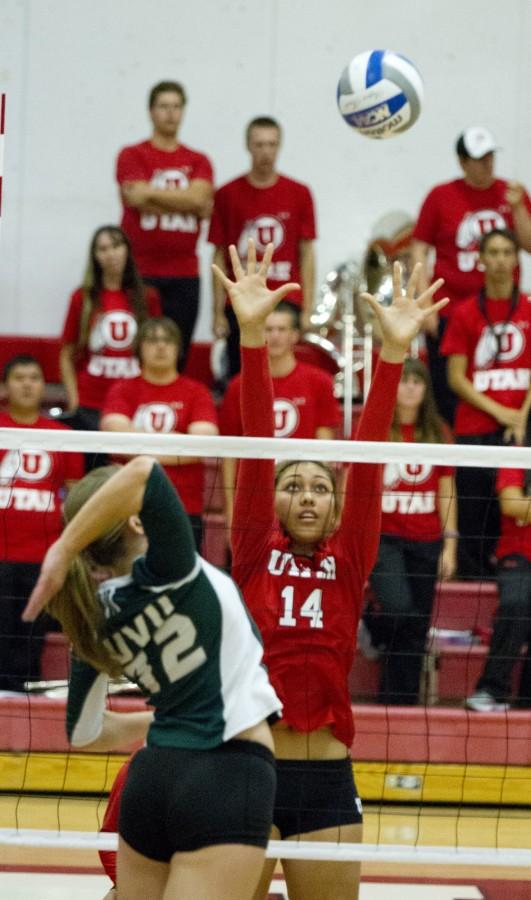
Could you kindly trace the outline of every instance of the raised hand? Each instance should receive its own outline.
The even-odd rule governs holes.
[[[370,304],[380,324],[383,336],[383,350],[389,350],[399,355],[407,352],[412,341],[422,329],[425,321],[449,303],[448,297],[435,303],[432,302],[433,296],[443,283],[443,279],[438,279],[417,297],[415,296],[422,271],[422,263],[416,263],[405,290],[402,287],[402,268],[399,262],[393,264],[393,298],[390,306],[384,308],[373,295],[365,293],[361,296]]]
[[[42,564],[38,580],[30,596],[27,604],[22,614],[23,621],[34,621],[47,604],[61,588],[65,582],[71,558],[64,546],[60,537],[48,550]]]
[[[229,296],[240,326],[242,330],[249,326],[255,326],[263,324],[268,315],[272,312],[278,303],[290,293],[301,288],[297,283],[288,283],[274,291],[268,289],[266,283],[267,272],[272,260],[274,247],[272,243],[268,244],[262,260],[258,264],[256,258],[256,249],[253,239],[248,240],[247,273],[244,269],[235,246],[230,244],[229,251],[232,265],[236,280],[232,282],[219,267],[214,264],[212,268],[215,275],[223,285]]]

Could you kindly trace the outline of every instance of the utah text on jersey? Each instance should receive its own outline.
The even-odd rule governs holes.
[[[187,233],[195,233],[198,228],[198,220],[195,214],[175,213],[163,213],[159,215],[148,213],[143,213],[140,218],[140,225],[143,230],[153,230],[158,227],[163,231],[177,231]],[[153,173],[150,183],[154,188],[163,190],[179,188],[184,189],[189,186],[189,178],[186,172],[187,166],[182,169],[175,169],[157,170]]]
[[[418,490],[412,491],[396,491],[392,489],[400,484],[410,484],[416,487],[428,481],[432,477],[433,466],[425,464],[389,463],[385,465],[383,478],[384,490],[382,497],[382,512],[386,513],[417,514],[433,513],[436,507],[435,491],[431,490],[427,491]]]
[[[268,572],[275,576],[286,575],[295,577],[306,578],[315,577],[319,579],[336,580],[336,564],[334,555],[329,555],[320,561],[318,569],[314,570],[295,559],[291,552],[272,549],[268,564]]]
[[[5,454],[0,463],[0,508],[4,509],[11,508],[18,510],[46,512],[55,510],[55,499],[52,491],[20,486],[11,487],[13,481],[39,482],[48,477],[52,471],[53,465],[53,458],[45,450],[10,450]]]
[[[270,215],[262,215],[245,223],[237,243],[239,255],[242,261],[246,258],[249,239],[252,238],[255,244],[257,252],[261,257],[264,253],[268,244],[273,242],[275,254],[278,258],[278,251],[285,242],[285,228],[280,218]],[[281,260],[277,258],[269,267],[267,275],[268,279],[279,281],[289,281],[292,276],[292,265],[290,260]]]

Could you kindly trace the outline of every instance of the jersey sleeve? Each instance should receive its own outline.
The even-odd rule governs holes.
[[[160,295],[157,289],[149,285],[146,289],[146,303],[149,317],[154,318],[162,316],[162,309]]]
[[[175,490],[160,465],[155,463],[147,481],[142,508],[139,515],[148,541],[148,547],[146,555],[135,562],[133,572],[134,579],[144,585],[160,585],[185,579],[192,575],[196,567],[196,559],[195,544],[189,519]]]
[[[87,663],[73,656],[71,666],[66,713],[66,729],[68,738],[72,745],[81,747],[92,742],[100,736],[103,726],[103,718],[106,705],[108,682],[108,676],[104,673],[99,672]]]
[[[225,193],[222,188],[215,193],[214,202],[209,228],[208,237],[208,241],[216,246],[226,246],[228,242],[225,231],[225,226],[226,218],[224,214],[225,203],[224,202]]]
[[[195,385],[192,407],[190,411],[190,422],[195,422],[202,421],[209,422],[217,426],[218,422],[217,412],[211,395],[207,387],[198,382]]]
[[[334,389],[333,378],[325,372],[318,369],[315,387],[315,392],[317,408],[317,413],[316,428],[325,427],[336,429],[340,427],[342,420],[342,415],[340,406],[334,394]]]
[[[101,419],[107,415],[116,414],[123,415],[131,419],[136,406],[134,398],[134,379],[122,379],[111,385],[106,395],[103,409],[101,415]],[[131,391],[131,382],[133,385],[133,391]]]
[[[241,378],[238,374],[230,382],[225,393],[219,412],[220,431],[224,435],[233,435],[238,436],[242,435],[242,426],[240,406],[240,398]]]
[[[436,242],[439,223],[437,195],[437,190],[435,187],[426,197],[421,207],[417,221],[414,228],[412,238],[421,241],[433,246]]]
[[[467,325],[469,314],[469,303],[463,303],[457,307],[453,315],[449,317],[449,321],[440,346],[440,354],[444,356],[449,356],[454,354],[470,356],[471,351],[469,331]]]
[[[145,173],[140,156],[137,151],[135,146],[123,148],[118,155],[116,167],[116,181],[120,184],[126,181],[145,180]]]
[[[345,499],[339,535],[346,549],[354,553],[364,578],[366,578],[374,565],[379,545],[381,522],[381,502],[383,465],[379,463],[353,463],[348,470]],[[402,367],[398,364],[387,363],[379,360],[374,379],[356,431],[355,439],[361,441],[388,441]]]
[[[306,185],[302,185],[300,233],[300,238],[304,240],[314,240],[317,236],[315,209],[314,201],[310,190]]]
[[[240,584],[239,572],[249,565],[249,561],[255,559],[261,543],[266,543],[270,536],[274,521],[274,461],[267,459],[241,459],[239,468],[236,488],[232,527],[233,571],[236,582]],[[273,408],[273,390],[266,347],[254,348],[241,347],[241,410],[244,435],[270,437],[274,435]]]
[[[76,344],[79,338],[81,317],[83,299],[82,292],[78,289],[71,295],[63,327],[61,342],[63,344]]]
[[[209,158],[204,154],[198,154],[194,165],[194,169],[191,180],[201,179],[213,183],[214,177],[213,167]]]
[[[499,469],[497,473],[496,482],[496,491],[498,494],[504,489],[510,487],[515,487],[522,488],[525,480],[525,474],[524,470],[514,469]]]

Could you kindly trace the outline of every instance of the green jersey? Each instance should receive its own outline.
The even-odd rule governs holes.
[[[214,747],[281,710],[281,704],[269,682],[262,661],[263,648],[259,634],[232,579],[196,554],[188,518],[170,482],[158,464],[153,467],[147,483],[140,517],[148,540],[147,554],[135,561],[131,575],[109,579],[100,586],[98,594],[105,616],[104,640],[113,654],[119,658],[125,675],[138,685],[156,712],[147,739],[150,745],[205,749]],[[101,730],[108,678],[83,661],[73,659],[67,710],[67,733],[73,744],[83,745],[97,738]]]

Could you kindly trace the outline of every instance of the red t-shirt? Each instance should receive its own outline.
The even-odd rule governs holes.
[[[108,393],[102,415],[119,414],[127,416],[138,430],[150,433],[187,433],[192,422],[205,421],[217,425],[216,411],[210,394],[204,385],[180,374],[173,382],[164,385],[152,384],[141,377],[116,383]],[[178,492],[187,514],[200,515],[203,510],[204,467],[202,462],[182,465],[164,465],[164,469]]]
[[[350,467],[340,528],[320,545],[311,557],[293,555],[289,537],[282,531],[274,513],[274,460],[245,460],[241,462],[232,524],[233,576],[243,592],[246,602],[264,640],[264,660],[271,682],[284,705],[283,719],[286,724],[304,733],[329,725],[338,739],[350,748],[354,730],[348,683],[348,676],[353,658],[365,582],[376,560],[380,533],[382,465],[354,464]],[[250,349],[242,348],[242,407],[245,435],[269,436],[273,434],[272,391],[266,348]],[[361,440],[385,440],[389,432],[402,366],[380,362],[358,427],[357,438]]]
[[[381,528],[382,534],[395,535],[407,540],[430,541],[440,540],[442,532],[438,500],[440,478],[454,475],[454,470],[450,467],[425,464],[389,463],[384,466],[382,504],[382,519]],[[415,425],[401,425],[402,442],[414,442]]]
[[[523,556],[531,562],[531,525],[521,524],[512,517],[501,515],[501,533],[496,550],[496,555],[499,560],[510,554],[518,554]],[[510,487],[524,488],[525,471],[516,469],[499,469],[497,475],[496,489],[498,494],[505,488]],[[531,502],[531,497],[528,502]]]
[[[77,362],[77,374],[79,405],[95,409],[101,409],[109,387],[119,379],[137,377],[140,373],[139,363],[134,351],[134,341],[139,327],[126,293],[121,290],[117,291],[103,290],[100,296],[100,305],[91,317],[87,347]],[[61,339],[63,344],[76,344],[79,337],[83,305],[83,289],[77,289],[71,296]],[[146,288],[146,299],[149,317],[162,315],[158,292],[151,288]]]
[[[337,428],[341,423],[341,411],[338,403],[333,394],[333,381],[330,375],[314,365],[297,362],[292,372],[285,376],[272,379],[273,387],[274,437],[315,438],[317,429],[321,427]],[[236,375],[229,384],[219,411],[221,433],[227,435],[242,435],[243,431],[240,401],[241,375]]]
[[[313,240],[316,236],[314,205],[310,190],[305,185],[279,174],[275,185],[264,188],[254,187],[245,175],[226,184],[216,192],[208,239],[213,245],[224,248],[226,269],[230,274],[233,270],[227,248],[232,244],[236,244],[240,258],[245,266],[249,237],[254,239],[259,260],[263,256],[267,243],[274,242],[274,260],[269,269],[267,283],[272,290],[289,281],[300,283],[299,244],[300,240]],[[299,305],[302,301],[299,291],[288,298]]]
[[[497,178],[489,189],[484,190],[471,187],[462,178],[434,187],[423,202],[412,237],[434,246],[436,253],[434,278],[444,277],[445,283],[437,297],[448,296],[451,302],[445,309],[441,310],[440,315],[447,316],[454,311],[455,304],[480,290],[484,282],[484,272],[479,266],[479,243],[481,236],[495,228],[515,229],[511,206],[506,202],[507,181]],[[524,202],[531,213],[531,201],[526,193]],[[515,283],[520,278],[515,272]]]
[[[194,277],[198,275],[198,265],[196,246],[200,231],[201,221],[193,212],[166,212],[160,215],[145,213],[124,205],[121,226],[130,239],[136,263],[142,275],[146,277]],[[181,144],[173,151],[158,149],[149,140],[123,148],[118,156],[116,174],[119,185],[126,181],[148,181],[155,189],[187,188],[191,181],[199,179],[213,183],[213,170],[209,159],[203,154]]]
[[[101,833],[117,833],[119,829],[119,817],[122,793],[127,777],[132,757],[131,757],[121,767],[114,781],[108,801],[105,814],[101,828]],[[117,878],[117,851],[99,851],[100,860],[106,873],[115,886]]]
[[[522,406],[530,384],[531,350],[531,302],[526,295],[521,294],[516,308],[507,323],[511,301],[504,299],[487,299],[485,309],[489,320],[500,337],[501,350],[496,359],[497,345],[489,323],[481,311],[478,298],[474,296],[458,306],[450,321],[441,345],[441,354],[446,355],[463,355],[467,357],[466,377],[471,381],[475,389],[510,409],[518,409]],[[457,406],[454,431],[456,435],[470,435],[492,433],[501,427],[493,417],[460,399]]]
[[[25,446],[20,450],[0,450],[0,560],[11,562],[41,563],[48,548],[60,536],[62,529],[62,506],[66,481],[75,481],[84,476],[84,458],[78,453],[38,450],[32,450]],[[0,411],[0,427],[23,429],[33,428],[70,431],[63,423],[40,416],[32,425],[22,425],[13,420],[7,411]]]

